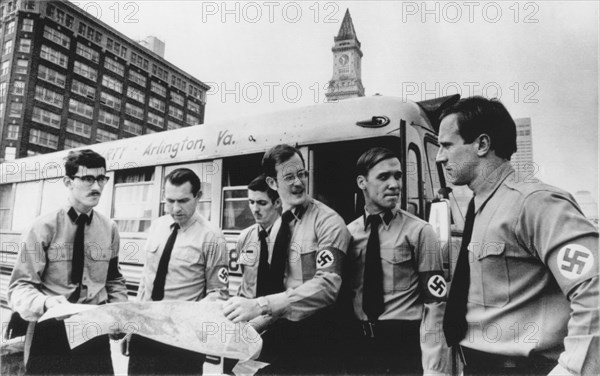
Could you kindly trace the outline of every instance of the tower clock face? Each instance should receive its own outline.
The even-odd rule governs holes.
[[[347,54],[343,54],[339,57],[338,61],[340,65],[344,66],[348,63],[349,59],[349,56]]]

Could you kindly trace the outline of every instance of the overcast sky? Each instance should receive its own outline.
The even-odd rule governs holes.
[[[364,56],[362,62],[362,80],[368,96],[378,93],[417,101],[459,92],[463,97],[476,94],[500,98],[514,117],[530,117],[532,122],[534,161],[539,165],[538,178],[572,192],[586,190],[598,197],[598,4],[594,1],[500,1],[492,2],[464,1],[450,2],[394,1],[259,1],[253,2],[189,1],[86,1],[74,2],[131,38],[140,39],[148,35],[157,36],[166,43],[165,58],[214,88],[208,95],[205,122],[308,105],[323,101],[326,86],[332,75],[332,46],[345,12],[349,7]]]

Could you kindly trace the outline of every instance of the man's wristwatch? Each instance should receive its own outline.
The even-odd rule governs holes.
[[[269,305],[269,303],[266,297],[262,296],[262,297],[257,298],[257,302],[261,310],[261,315],[269,315],[271,312]]]

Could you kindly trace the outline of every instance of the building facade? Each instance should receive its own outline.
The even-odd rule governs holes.
[[[329,82],[328,90],[326,94],[327,101],[333,101],[356,97],[360,97],[364,96],[364,89],[361,77],[361,60],[363,56],[361,49],[361,44],[357,37],[349,10],[347,9],[338,34],[334,39],[334,46],[332,47],[333,57],[333,74],[332,78]]]
[[[64,0],[50,1],[3,0],[0,4],[0,161],[166,130],[203,123],[206,103],[206,94],[209,86],[74,5]]]
[[[515,118],[514,120],[516,125],[517,137],[517,152],[512,155],[511,159],[511,163],[517,172],[523,177],[532,177],[537,174],[538,168],[534,164],[533,156],[531,118]]]

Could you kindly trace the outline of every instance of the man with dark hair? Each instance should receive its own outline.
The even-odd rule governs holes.
[[[571,194],[540,182],[520,181],[509,161],[516,148],[515,123],[500,101],[474,97],[461,100],[442,114],[439,135],[440,148],[436,159],[446,170],[449,181],[456,185],[467,185],[475,193],[467,212],[462,244],[450,290],[444,320],[444,332],[449,345],[456,346],[465,363],[465,374],[549,374],[600,374],[600,364],[598,357],[599,345],[598,230],[585,218]]]
[[[99,336],[71,350],[63,321],[52,320],[36,323],[46,310],[60,304],[78,303],[95,305],[127,301],[127,293],[124,279],[120,273],[118,261],[119,247],[119,235],[116,223],[93,209],[98,203],[107,180],[105,159],[90,149],[70,152],[66,160],[63,182],[69,191],[68,204],[61,208],[37,218],[28,230],[23,233],[19,252],[8,287],[8,299],[10,307],[24,319],[30,321],[25,346],[25,361],[27,374],[113,374],[108,336]]]
[[[158,218],[151,225],[145,247],[146,258],[137,298],[138,301],[160,301],[164,300],[199,301],[209,293],[215,291],[227,294],[228,282],[228,257],[225,240],[220,230],[197,212],[197,204],[201,194],[201,185],[199,177],[190,169],[181,168],[172,171],[166,176],[164,190],[165,210],[168,214]],[[167,345],[133,334],[129,343],[129,374],[201,374],[205,355]]]
[[[235,322],[252,320],[261,315],[271,315],[276,321],[269,328],[263,338],[263,352],[260,359],[271,363],[271,371],[277,374],[288,373],[301,374],[319,372],[324,373],[336,366],[330,358],[331,329],[334,322],[329,308],[335,303],[341,284],[342,267],[350,236],[341,217],[333,210],[307,195],[308,181],[308,172],[305,168],[304,159],[298,150],[288,145],[278,145],[269,150],[263,158],[263,168],[269,187],[277,192],[281,199],[284,213],[275,223],[274,227],[279,227],[276,236],[270,265],[267,294],[263,299],[232,298],[224,304],[224,314]]]
[[[347,272],[344,276],[344,284],[350,292],[355,320],[345,333],[348,337],[347,366],[351,373],[364,374],[422,374],[442,374],[446,371],[447,349],[442,343],[441,328],[446,290],[438,239],[431,225],[417,217],[397,208],[401,187],[402,170],[399,158],[389,149],[378,147],[369,150],[360,156],[357,162],[357,184],[365,197],[365,214],[348,225],[352,239],[348,252]]]

